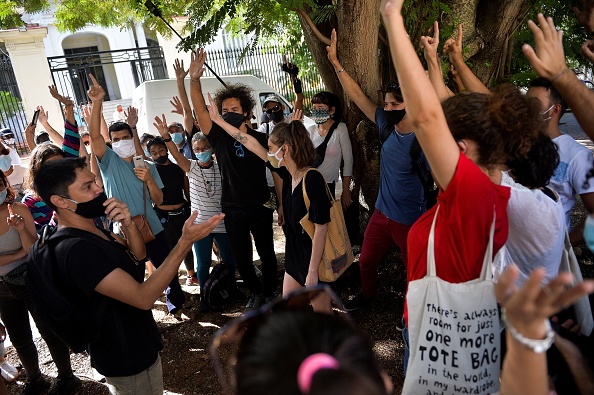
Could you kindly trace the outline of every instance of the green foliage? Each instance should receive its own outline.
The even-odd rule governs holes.
[[[13,116],[18,112],[22,110],[22,108],[20,104],[21,102],[19,98],[12,96],[10,92],[6,91],[0,91],[0,112],[4,118],[8,118]]]

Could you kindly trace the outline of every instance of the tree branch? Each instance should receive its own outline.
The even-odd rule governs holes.
[[[317,39],[324,44],[328,46],[332,44],[331,43],[330,38],[327,37],[322,34],[318,29],[307,13],[304,10],[300,9],[291,9],[294,11],[298,14],[300,15],[310,28]]]

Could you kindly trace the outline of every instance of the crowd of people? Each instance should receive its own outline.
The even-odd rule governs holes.
[[[538,23],[528,21],[537,48],[522,47],[536,74],[525,95],[510,83],[487,89],[463,61],[462,28],[443,45],[458,83],[456,94],[445,85],[439,55],[439,25],[435,22],[433,35],[420,38],[428,70],[424,70],[406,33],[401,11],[403,0],[383,1],[381,11],[398,80],[384,86],[384,106],[375,104],[341,63],[335,30],[327,54],[345,93],[377,127],[380,150],[379,193],[364,234],[359,261],[361,292],[342,301],[318,278],[336,196],[345,211],[353,204],[352,184],[354,155],[339,96],[323,90],[310,98],[312,126],[303,125],[304,96],[296,65],[284,62],[298,98],[289,117],[280,98],[272,94],[257,104],[248,85],[227,85],[211,95],[200,84],[208,54],[202,48],[192,52],[188,70],[178,59],[174,63],[178,93],[170,102],[183,121],[168,123],[165,114],[154,114],[154,131],[139,135],[137,109],[117,107],[109,126],[103,116],[104,89],[90,74],[89,106],[81,111],[87,128],[80,133],[73,101],[50,86],[50,93],[64,108],[64,134],[54,130],[43,107],[38,107],[43,133],[33,123],[24,131],[31,153],[29,169],[20,169],[10,143],[11,132],[4,130],[0,158],[0,216],[8,219],[0,222],[0,315],[28,377],[22,394],[73,394],[82,382],[72,372],[69,349],[78,348],[81,336],[93,368],[104,378],[111,394],[163,394],[162,341],[150,309],[165,290],[168,313],[178,318],[186,314],[187,302],[178,277],[179,264],[185,262],[187,286],[200,286],[202,312],[212,309],[204,295],[209,283],[213,249],[232,275],[224,291],[229,299],[243,300],[246,314],[228,323],[215,337],[210,350],[225,391],[241,394],[392,394],[394,384],[378,364],[368,336],[357,329],[347,313],[376,302],[379,263],[393,245],[400,249],[408,287],[401,326],[404,342],[405,394],[432,393],[462,381],[455,369],[477,376],[476,393],[533,394],[593,393],[592,360],[574,358],[593,344],[591,308],[577,310],[594,290],[593,281],[576,281],[571,272],[572,246],[584,241],[594,248],[594,221],[591,217],[571,228],[570,214],[579,196],[588,212],[594,213],[594,161],[591,152],[559,129],[559,121],[569,106],[587,135],[594,140],[594,95],[565,64],[561,33],[550,18],[538,15]],[[74,340],[57,320],[47,320],[46,307],[55,295],[32,289],[36,274],[49,267],[46,290],[54,286],[68,308],[64,324],[84,310],[89,330]],[[449,332],[456,316],[471,313],[479,334],[476,343],[493,345],[484,355],[466,358],[456,345],[475,341]],[[28,317],[30,312],[59,372],[54,387],[42,376]],[[273,233],[273,210],[285,236],[284,274],[280,301]],[[235,341],[233,378],[226,377],[218,359],[219,346]],[[15,380],[20,373],[0,357],[0,372],[6,380]],[[255,105],[262,105],[264,117],[255,130],[252,120]],[[584,43],[583,53],[594,62],[593,40]],[[434,183],[439,191],[436,202],[430,200],[426,185]],[[304,218],[315,224],[312,237],[303,230]],[[427,351],[428,340],[449,347]],[[261,261],[260,269],[254,265],[252,240]],[[249,294],[245,296],[237,283],[236,270]],[[186,91],[184,79],[190,78],[190,93]],[[567,381],[564,369],[576,379]]]

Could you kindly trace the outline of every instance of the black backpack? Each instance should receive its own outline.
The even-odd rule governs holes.
[[[409,152],[411,159],[411,163],[413,170],[417,176],[423,187],[424,196],[426,201],[426,210],[428,210],[434,206],[437,202],[437,197],[439,193],[439,189],[436,185],[433,179],[430,170],[427,174],[427,177],[424,176],[419,165],[422,150],[420,144],[415,136],[411,144]],[[382,145],[394,130],[390,133],[382,134],[380,138]]]
[[[223,261],[214,266],[205,283],[204,288],[201,292],[201,297],[208,307],[212,310],[217,310],[222,308],[230,301],[231,295],[231,288],[235,275]]]
[[[74,292],[65,284],[64,279],[66,275],[62,268],[56,262],[55,251],[57,244],[72,237],[85,238],[92,236],[87,232],[72,228],[67,228],[56,231],[47,226],[42,231],[42,236],[31,249],[27,258],[27,271],[25,275],[25,283],[37,317],[53,332],[75,352],[87,351],[88,345],[99,337],[99,323],[104,315],[110,302],[108,298],[102,298],[98,308],[91,309],[90,299],[81,292]]]

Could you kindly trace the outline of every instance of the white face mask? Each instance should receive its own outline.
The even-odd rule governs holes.
[[[5,140],[5,143],[9,145],[14,145],[15,143],[15,139],[13,138],[9,138]]]
[[[10,168],[12,164],[12,157],[11,159],[10,155],[0,155],[0,170],[2,170],[2,172],[7,172]]]
[[[128,158],[133,157],[136,153],[136,151],[133,138],[126,140],[121,140],[112,144],[112,148],[115,153],[121,158]]]

